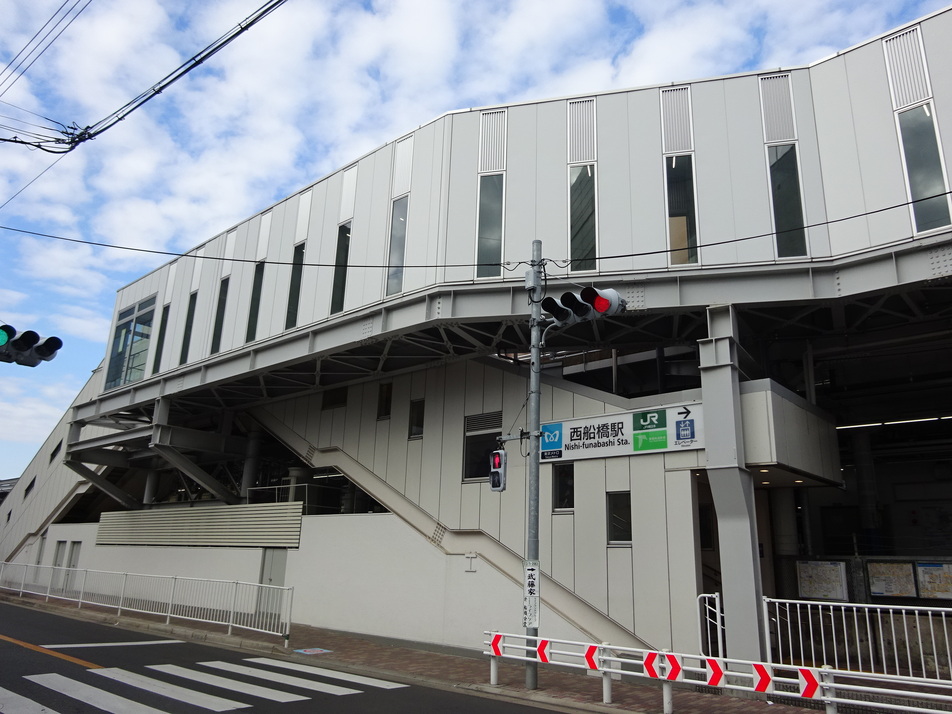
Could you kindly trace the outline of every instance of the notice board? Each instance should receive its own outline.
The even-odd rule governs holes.
[[[909,562],[867,562],[867,568],[869,591],[872,596],[889,597],[916,597],[917,593],[913,563]]]
[[[848,599],[848,593],[846,575],[846,563],[842,561],[797,561],[797,571],[799,596],[803,598],[834,600],[844,601]]]

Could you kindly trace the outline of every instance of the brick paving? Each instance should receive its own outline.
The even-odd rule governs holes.
[[[228,635],[220,628],[197,623],[165,625],[163,620],[122,615],[118,619],[115,613],[76,608],[75,604],[37,601],[0,594],[0,599],[8,603],[42,608],[65,615],[98,621],[107,624],[260,653],[264,651],[322,667],[359,671],[383,678],[522,702],[530,709],[539,708],[567,712],[639,712],[645,714],[663,714],[662,688],[659,684],[630,680],[612,682],[612,704],[602,704],[602,683],[600,677],[544,665],[538,666],[538,688],[529,692],[525,686],[525,666],[522,662],[500,661],[497,686],[489,685],[490,671],[489,658],[480,654],[430,645],[363,636],[295,624],[286,648],[281,638],[251,633]],[[773,697],[754,699],[739,695],[692,685],[674,685],[673,710],[676,714],[805,714],[804,706],[791,706],[789,698]],[[330,650],[319,654],[297,654],[294,650],[313,648]],[[822,709],[822,703],[804,702],[809,707]]]

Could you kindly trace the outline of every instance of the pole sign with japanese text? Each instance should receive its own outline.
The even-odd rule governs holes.
[[[540,596],[540,583],[541,579],[540,560],[524,560],[524,595],[523,618],[523,626],[527,628],[539,628]]]
[[[703,414],[700,402],[609,415],[602,415],[566,421],[541,424],[541,461],[555,461],[630,456],[638,454],[703,449]]]

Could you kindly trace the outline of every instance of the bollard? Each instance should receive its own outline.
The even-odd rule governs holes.
[[[830,701],[835,695],[835,690],[833,684],[833,678],[832,667],[826,664],[821,667],[820,677],[821,675],[821,687],[826,709],[826,714],[837,714],[837,705],[835,701]]]
[[[602,671],[602,695],[604,704],[612,704],[612,694],[611,671]],[[597,655],[597,661],[599,668],[603,668],[605,666],[603,658],[605,650],[604,647],[599,647]],[[603,641],[602,646],[609,644]]]
[[[490,683],[493,687],[498,685],[498,658],[494,655],[490,655]]]

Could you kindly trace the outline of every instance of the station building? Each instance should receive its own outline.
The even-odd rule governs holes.
[[[885,601],[869,562],[928,562],[952,573],[952,247],[948,172],[952,125],[952,13],[947,9],[808,66],[448,113],[358,159],[118,290],[109,352],[0,508],[0,560],[294,585],[294,621],[341,630],[479,649],[484,630],[521,631],[527,515],[527,442],[507,441],[508,487],[490,491],[488,454],[502,437],[526,431],[531,309],[526,283],[532,240],[542,240],[546,296],[590,286],[618,290],[626,309],[613,316],[545,330],[540,415],[545,435],[540,486],[541,631],[545,636],[691,652],[698,649],[698,594],[721,592],[730,657],[761,657],[762,595]],[[811,563],[844,563],[842,582],[810,583]],[[948,605],[952,592],[920,588],[902,601]]]

